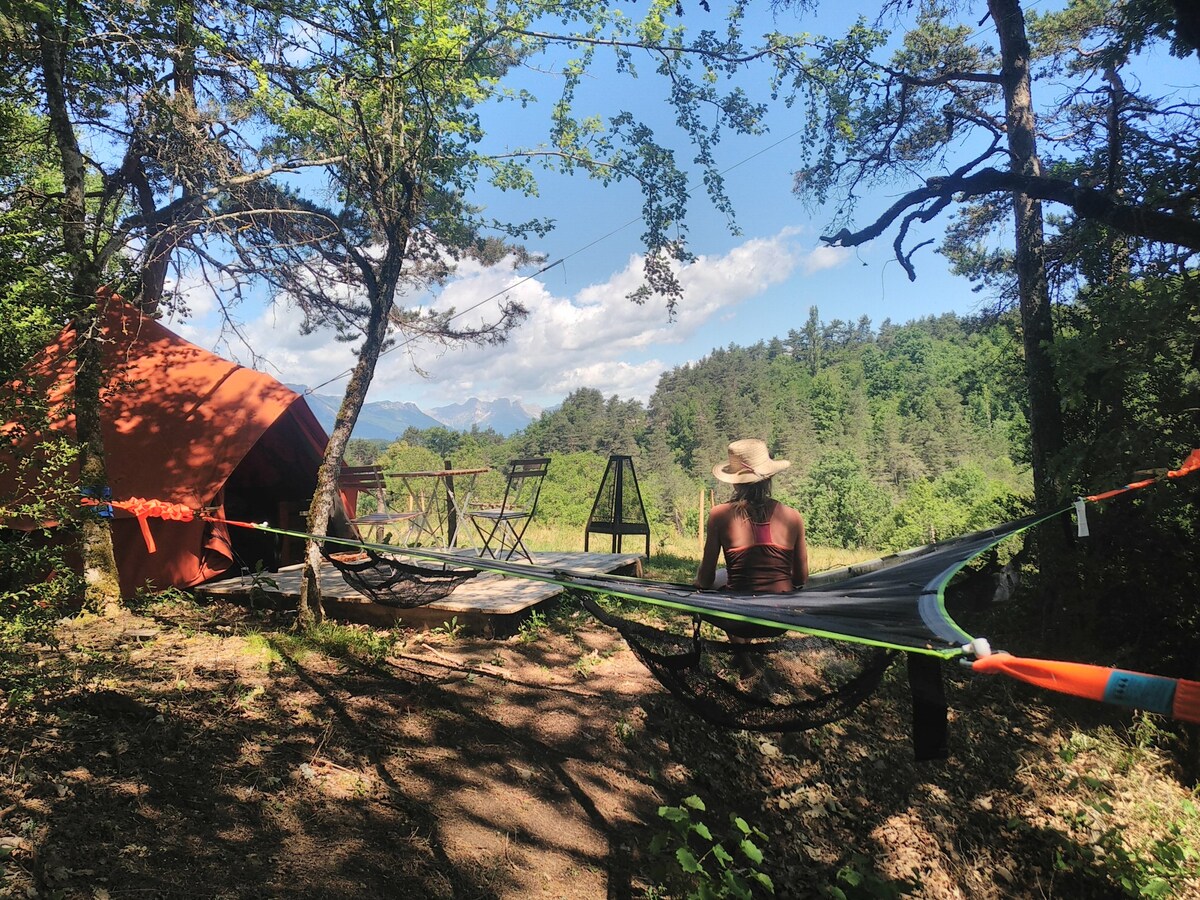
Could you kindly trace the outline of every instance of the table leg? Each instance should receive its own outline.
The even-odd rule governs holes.
[[[446,546],[449,550],[454,547],[457,536],[458,517],[454,499],[454,480],[453,475],[448,473],[445,477],[447,524],[446,530],[447,538]],[[445,460],[444,465],[448,471],[451,466],[450,460]]]
[[[471,496],[474,491],[476,475],[465,476],[466,483],[465,488],[461,490],[456,489],[452,477],[447,477],[448,516],[452,516],[451,521],[455,523],[447,545],[448,549],[456,548],[459,534],[457,523],[467,518]]]
[[[415,511],[418,515],[410,521],[408,529],[403,539],[404,544],[409,545],[419,543],[422,535],[429,532],[429,509],[422,492],[415,488],[408,478],[401,476],[400,480],[408,497],[410,511]]]

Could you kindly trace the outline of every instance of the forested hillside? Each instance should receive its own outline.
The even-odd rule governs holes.
[[[868,320],[822,322],[814,306],[804,327],[749,347],[731,345],[663,374],[647,406],[583,388],[507,442],[485,433],[458,436],[441,429],[410,433],[384,457],[398,464],[406,446],[422,446],[441,458],[453,456],[456,463],[498,462],[517,454],[591,455],[592,482],[567,475],[584,463],[557,461],[551,481],[572,483],[576,501],[554,505],[566,524],[583,526],[607,454],[632,454],[656,528],[695,532],[699,489],[714,486],[710,468],[724,459],[728,441],[741,437],[760,436],[793,467],[777,479],[776,494],[806,510],[812,540],[833,545],[899,548],[998,521],[1028,494],[1027,430],[1019,399],[1019,357],[1006,320],[967,319],[951,314],[898,325],[885,321],[876,330]]]

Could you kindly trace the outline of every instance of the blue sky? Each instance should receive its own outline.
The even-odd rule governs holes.
[[[919,278],[912,284],[891,255],[892,233],[858,250],[834,250],[817,240],[830,221],[828,212],[808,209],[790,192],[798,138],[784,139],[799,128],[798,112],[776,107],[770,115],[770,135],[724,140],[718,151],[743,234],[734,236],[701,191],[694,195],[688,226],[696,261],[679,274],[687,292],[672,323],[660,302],[636,306],[623,298],[640,282],[640,192],[630,184],[602,186],[583,177],[545,176],[537,199],[483,192],[481,199],[497,217],[518,220],[539,216],[554,218],[558,225],[548,237],[531,241],[529,247],[563,263],[508,291],[530,309],[529,318],[502,347],[452,350],[405,347],[382,358],[368,400],[410,401],[426,409],[466,400],[510,398],[535,408],[554,405],[580,386],[645,402],[664,370],[702,358],[715,347],[766,340],[802,326],[814,304],[824,319],[904,321],[946,311],[971,314],[987,301],[946,271],[946,261],[927,247],[915,257]],[[286,382],[316,385],[334,379],[319,392],[341,394],[352,360],[351,347],[323,334],[300,337],[296,312],[279,306],[241,309],[242,333],[263,359],[258,366]],[[635,83],[598,59],[576,105],[608,116],[626,108],[650,121],[665,141],[673,131],[665,90],[648,61]],[[431,301],[465,310],[530,274],[467,265]],[[510,108],[489,123],[489,147],[500,151],[545,132],[544,110]],[[205,298],[197,293],[190,302],[199,316],[176,326],[192,340],[248,362],[244,347],[217,342]],[[842,11],[804,20],[782,13],[777,24],[782,30],[837,34],[850,22]],[[557,95],[556,81],[548,75],[530,71],[523,76],[546,107]],[[857,218],[863,224],[907,187],[899,185],[866,199]],[[707,16],[690,5],[685,24],[719,28],[719,13]],[[681,160],[691,159],[691,149],[676,131],[669,139]],[[928,227],[919,239],[939,237],[944,220]],[[759,13],[761,32],[774,27],[768,13]],[[479,315],[495,308],[491,301],[480,306]]]

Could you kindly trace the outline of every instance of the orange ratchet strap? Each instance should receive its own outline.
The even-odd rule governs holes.
[[[148,518],[155,517],[170,521],[189,522],[196,517],[195,511],[183,504],[171,503],[155,499],[131,498],[123,501],[111,500],[99,500],[86,496],[80,499],[84,505],[94,506],[107,505],[130,513],[137,519],[149,554],[156,553],[156,545],[149,529]]]

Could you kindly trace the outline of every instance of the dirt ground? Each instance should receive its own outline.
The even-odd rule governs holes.
[[[441,632],[360,636],[395,643],[375,664],[287,640],[284,624],[235,606],[178,604],[110,618],[87,617],[63,623],[59,647],[42,649],[4,705],[0,720],[0,844],[3,896],[81,898],[656,898],[684,896],[689,886],[661,872],[651,841],[668,826],[657,810],[696,794],[708,806],[701,818],[719,837],[733,813],[763,833],[761,870],[780,897],[1077,898],[1127,896],[1090,855],[1108,824],[1127,825],[1119,798],[1161,809],[1164,823],[1188,796],[1161,757],[1144,750],[1124,772],[1111,768],[1112,750],[1080,738],[1079,706],[1046,707],[1034,690],[950,672],[951,758],[937,764],[913,762],[904,666],[893,666],[879,693],[847,720],[804,733],[763,735],[714,729],[684,710],[660,688],[617,636],[578,611],[560,614],[538,633],[492,641]],[[1175,873],[1176,897],[1200,897],[1200,886]]]

